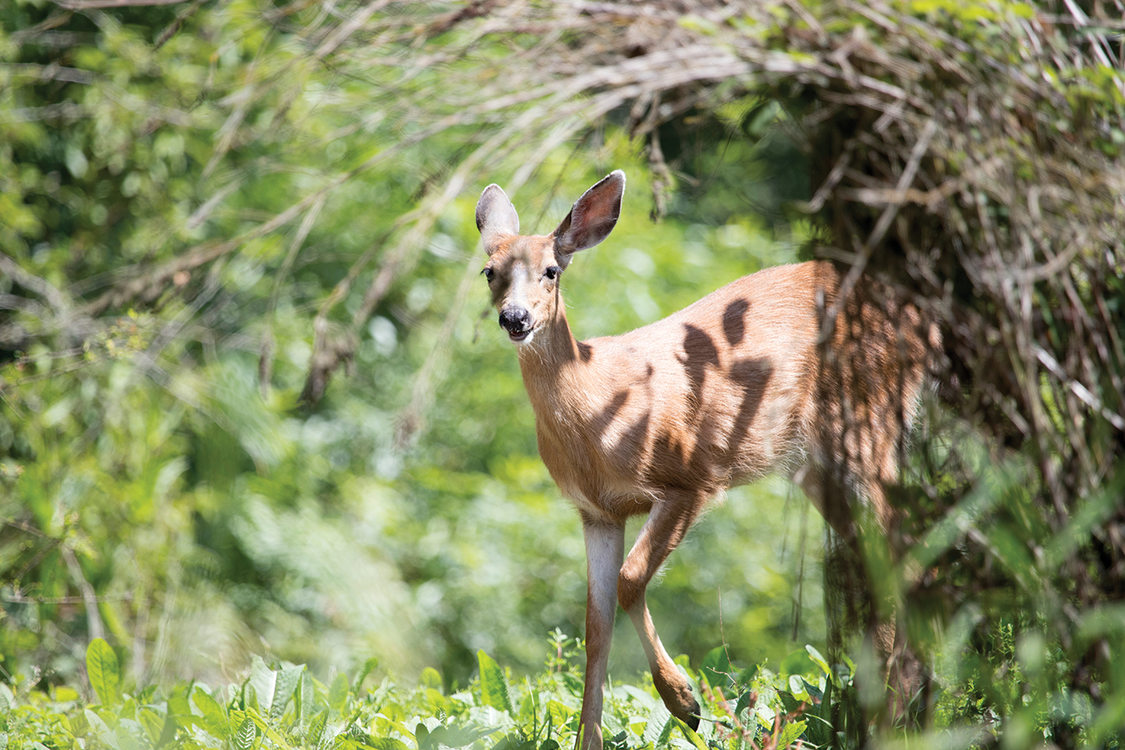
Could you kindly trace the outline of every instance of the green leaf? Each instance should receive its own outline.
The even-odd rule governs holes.
[[[269,709],[269,717],[273,720],[280,719],[290,699],[294,697],[305,669],[303,666],[287,665],[276,673],[275,689],[272,702]]]
[[[235,734],[233,743],[236,750],[251,750],[256,739],[257,731],[254,720],[248,717],[244,719]]]
[[[810,697],[804,679],[799,675],[790,675],[788,679],[788,689],[790,694],[799,701],[806,702],[810,701]]]
[[[756,699],[756,693],[752,690],[747,690],[740,695],[735,707],[735,716],[740,716],[744,711],[750,707],[751,701]]]
[[[555,730],[563,728],[575,712],[558,701],[553,699],[548,701],[546,709],[545,719],[549,722],[549,726]]]
[[[188,685],[172,689],[167,701],[167,715],[174,725],[188,727],[193,718],[190,701],[190,693],[192,686]]]
[[[150,744],[155,747],[159,747],[168,739],[174,736],[176,729],[175,721],[170,715],[161,713],[150,706],[137,712],[137,719],[143,728]]]
[[[676,718],[679,727],[687,740],[698,750],[710,750],[706,742],[696,731],[692,729],[685,723]],[[779,745],[779,747],[784,747],[784,745]]]
[[[516,718],[520,723],[531,724],[535,721],[538,714],[538,701],[539,695],[530,685],[530,681],[528,681],[528,688],[520,705],[518,714]]]
[[[288,744],[283,736],[272,726],[267,718],[260,713],[250,708],[247,713],[250,718],[266,740],[274,746],[279,747],[287,747]]]
[[[315,747],[319,747],[324,737],[329,712],[326,708],[313,717],[309,724],[305,737],[305,741],[308,746]]]
[[[226,712],[220,704],[208,693],[201,687],[197,687],[192,695],[192,702],[199,711],[201,716],[200,724],[207,733],[219,740],[226,740],[230,738],[230,726]]]
[[[334,679],[329,689],[328,696],[329,705],[332,710],[337,713],[342,713],[347,704],[348,699],[350,692],[350,687],[346,674],[340,673]]]
[[[89,681],[100,702],[106,705],[113,705],[117,703],[120,697],[119,691],[120,685],[120,667],[116,654],[106,641],[100,638],[94,638],[87,648],[86,659],[87,673]]]
[[[422,672],[419,678],[419,683],[423,686],[439,690],[443,689],[443,683],[441,675],[437,670],[432,667],[426,667]]]
[[[90,728],[103,742],[112,744],[114,735],[112,731],[103,719],[97,713],[88,708],[84,710],[84,716]]]
[[[401,741],[395,738],[383,737],[385,738],[369,738],[364,744],[368,747],[375,748],[375,750],[409,750],[408,746]]]
[[[511,715],[512,709],[508,686],[503,671],[495,661],[481,649],[478,653],[478,661],[480,673],[481,693],[482,703],[498,710],[504,711]]]
[[[804,720],[792,722],[784,725],[779,736],[776,747],[783,748],[788,747],[796,742],[804,732],[807,724]]]
[[[358,673],[354,683],[355,690],[361,690],[364,681],[378,666],[379,660],[373,657],[366,660]]]
[[[665,745],[670,731],[669,724],[672,716],[661,701],[655,705],[649,715],[642,738],[645,743],[650,744],[654,747],[660,747]]]
[[[481,739],[499,731],[499,727],[488,728],[470,724],[462,726],[438,726],[428,733],[428,740],[431,747],[440,747],[458,748],[470,745]],[[420,724],[420,728],[425,729]]]
[[[832,671],[827,661],[819,651],[815,647],[808,643],[805,647],[808,654],[813,661],[821,670],[825,675],[831,677]]]
[[[417,723],[415,730],[415,740],[419,750],[429,750],[437,746],[430,736],[430,732],[423,723]]]
[[[273,703],[277,681],[277,673],[267,665],[261,657],[254,655],[251,662],[251,671],[249,679],[249,683],[257,702],[257,707],[264,712],[269,711]]]
[[[731,680],[732,669],[727,650],[725,646],[719,646],[709,651],[702,661],[700,672],[712,687],[725,687]]]

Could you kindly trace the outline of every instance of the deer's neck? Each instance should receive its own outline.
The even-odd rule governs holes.
[[[550,322],[537,331],[534,340],[519,348],[519,362],[525,386],[537,416],[540,420],[552,416],[566,418],[566,413],[582,406],[582,383],[588,384],[594,374],[589,366],[592,354],[590,347],[574,338],[561,303]]]

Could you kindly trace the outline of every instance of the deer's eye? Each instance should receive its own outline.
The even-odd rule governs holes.
[[[485,267],[482,271],[482,273],[485,277],[487,282],[490,283],[494,280],[495,276],[494,270],[490,267]]]
[[[557,266],[550,266],[546,268],[543,275],[549,280],[553,280],[557,279],[562,270]]]

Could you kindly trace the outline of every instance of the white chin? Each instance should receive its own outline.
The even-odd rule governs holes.
[[[529,331],[526,333],[519,337],[508,335],[511,341],[518,346],[523,346],[531,343],[534,336],[534,331]]]

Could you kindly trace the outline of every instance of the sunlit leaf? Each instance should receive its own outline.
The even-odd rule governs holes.
[[[480,684],[483,703],[491,707],[512,714],[512,708],[507,681],[502,669],[488,654],[481,650],[477,654],[480,673]]]
[[[94,638],[88,645],[86,655],[86,665],[88,678],[93,689],[98,698],[103,704],[112,705],[118,702],[121,676],[120,667],[116,654],[106,641],[100,638]]]

